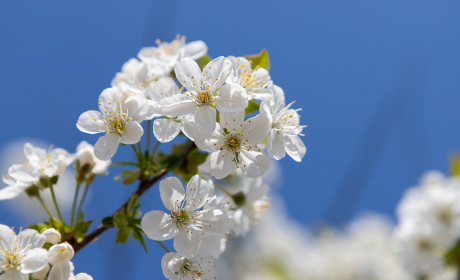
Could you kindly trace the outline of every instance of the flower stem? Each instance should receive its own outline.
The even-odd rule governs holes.
[[[84,201],[86,197],[87,192],[90,185],[90,182],[86,181],[83,192],[81,196],[79,204],[77,208],[77,215],[81,212],[82,206]]]
[[[53,186],[50,179],[48,177],[49,186],[51,193],[52,198],[59,218],[64,225],[65,223],[65,222],[60,211],[56,198]]]
[[[137,145],[139,152],[139,154],[142,158],[142,149],[139,141],[137,144]]]
[[[50,217],[50,218],[55,219],[55,218],[52,212],[47,205],[40,196],[39,194],[37,197],[37,198],[46,211]]]
[[[168,248],[160,241],[155,240],[168,254],[170,252]]]
[[[157,141],[152,152],[152,158],[153,158],[159,146],[160,142],[161,141]]]
[[[77,181],[76,183],[74,195],[71,211],[70,224],[70,225],[72,228],[74,224],[74,220],[75,206],[78,194],[79,189],[81,185],[81,182]]]
[[[151,125],[151,120],[148,120],[147,123],[147,128],[146,145],[146,150],[149,151],[150,143],[150,138],[152,123]]]

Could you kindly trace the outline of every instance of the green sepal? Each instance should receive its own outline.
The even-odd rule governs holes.
[[[255,69],[258,65],[258,67],[263,68],[267,70],[270,70],[270,61],[268,53],[268,51],[264,48],[259,54],[251,55],[245,55],[244,57],[250,61],[252,69]]]
[[[113,223],[116,228],[121,229],[128,227],[129,223],[129,221],[127,215],[123,212],[125,211],[120,211],[115,214],[113,218]]]
[[[128,227],[124,227],[126,228],[120,228],[117,233],[116,239],[116,243],[125,244],[128,240],[130,235],[130,231]]]
[[[142,230],[140,230],[136,227],[137,228],[132,227],[130,228],[131,232],[131,236],[137,241],[141,244],[146,253],[148,253],[148,247],[144,237],[143,234]]]

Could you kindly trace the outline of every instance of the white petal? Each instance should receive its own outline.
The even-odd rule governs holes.
[[[273,94],[273,90],[270,88],[260,88],[262,89],[257,89],[250,94],[248,93],[248,98],[251,97],[249,98],[260,100],[267,98],[270,98]]]
[[[50,272],[49,275],[48,280],[74,280],[73,267],[69,262],[60,262],[52,267]]]
[[[186,88],[190,90],[194,89],[198,89],[201,84],[201,71],[197,63],[193,59],[189,58],[184,58],[175,64],[174,69],[176,76],[179,82]]]
[[[195,114],[195,122],[199,129],[205,133],[209,133],[213,132],[216,127],[216,109],[208,105],[202,105],[204,106],[200,106],[198,110]]]
[[[3,241],[2,245],[3,243],[2,247],[4,246],[7,248],[2,248],[2,250],[9,249],[11,250],[10,246],[15,238],[16,238],[16,236],[12,229],[9,227],[2,224],[0,224],[0,239],[1,237]]]
[[[234,157],[233,153],[229,151],[225,150],[220,150],[222,151],[215,152],[211,154],[210,159],[210,175],[214,176],[217,179],[221,179],[226,177],[234,172],[236,168],[236,163],[233,161]]]
[[[121,138],[118,134],[112,133],[110,134],[106,134],[106,135],[99,138],[94,147],[94,152],[96,157],[101,160],[108,160],[112,158],[115,154],[118,148]]]
[[[253,186],[250,190],[246,195],[246,202],[249,204],[251,204],[260,199],[266,194],[270,191],[270,187],[267,185],[265,185],[259,184],[261,185]],[[260,180],[260,184],[262,182],[262,180]]]
[[[185,197],[185,193],[184,188],[182,184],[178,178],[174,177],[170,177],[163,179],[160,183],[160,195],[165,207],[169,210],[176,210],[179,205]]]
[[[18,271],[14,269],[11,269],[0,275],[0,280],[28,280],[28,275],[22,274]]]
[[[50,229],[47,229],[41,233],[46,238],[45,242],[48,243],[53,244],[53,245],[58,243],[61,241],[61,237],[60,233],[53,228],[48,228]]]
[[[243,109],[242,111],[234,112],[220,112],[220,125],[224,128],[226,128],[228,132],[233,133],[234,133],[240,129],[241,129],[244,123],[244,119],[245,113]]]
[[[262,142],[266,139],[269,134],[271,129],[269,119],[265,116],[260,114],[255,117],[246,120],[241,130],[241,135],[244,140],[249,143],[254,145],[258,144]]]
[[[218,123],[216,123],[216,127],[214,131],[212,133],[208,134],[207,134],[203,132],[196,126],[194,126],[193,134],[195,143],[198,147],[199,148],[203,150],[208,152],[212,152],[219,151],[222,146],[224,143],[224,139],[222,135],[222,129]]]
[[[179,271],[182,268],[183,264],[183,258],[181,254],[177,253],[166,253],[163,257],[161,261],[161,265],[165,278],[170,279],[175,276],[175,272]]]
[[[91,110],[81,114],[77,122],[77,127],[80,131],[91,134],[96,134],[101,132],[97,120],[99,120],[102,118],[102,114],[98,111]]]
[[[75,280],[93,280],[93,278],[89,275],[85,273],[80,273],[75,276]]]
[[[169,142],[173,140],[179,133],[181,128],[181,123],[179,123],[173,120],[169,119],[157,119],[154,121],[153,128],[154,134],[156,138],[159,141],[163,143]]]
[[[240,165],[239,165],[241,169],[246,176],[250,178],[256,178],[261,176],[269,169],[270,165],[270,158],[261,150],[255,150],[253,149],[249,151],[242,149],[239,155]]]
[[[271,157],[277,160],[283,159],[285,155],[285,151],[284,136],[282,133],[277,133],[275,129],[272,129],[267,139],[266,147],[268,152],[270,156]]]
[[[199,40],[197,41],[194,41],[187,44],[183,47],[184,51],[184,57],[189,57],[194,60],[196,60],[207,54],[208,48],[207,46],[203,41]]]
[[[159,240],[159,241],[171,239],[177,235],[179,231],[174,220],[170,216],[164,212],[160,211],[151,211],[146,213],[142,219],[141,223],[141,227],[144,232],[150,239],[155,240]]]
[[[58,263],[63,262],[69,262],[73,257],[75,253],[73,248],[70,244],[66,243],[62,243],[60,244],[52,245],[48,252],[48,260],[50,264],[54,266]]]
[[[18,234],[16,239],[17,239],[19,243],[23,249],[24,250],[39,248],[41,248],[44,244],[46,240],[45,236],[40,234],[35,230],[31,229],[27,229],[22,231]]]
[[[167,76],[168,77],[163,77],[159,79],[159,80],[152,84],[152,90],[150,91],[150,95],[151,99],[155,101],[159,101],[163,99],[174,95],[180,93],[179,89],[177,85],[171,77]]]
[[[212,93],[218,88],[220,88],[230,74],[232,67],[232,62],[228,59],[222,56],[214,59],[205,66],[203,70],[203,75],[204,75],[203,79],[207,79],[206,80],[210,89]]]
[[[299,136],[287,136],[287,134],[284,138],[285,145],[285,149],[288,155],[295,160],[295,161],[300,162],[304,156],[306,152],[306,148],[303,142],[300,138]]]
[[[120,105],[123,111],[127,111],[128,115],[125,117],[133,119],[131,120],[139,123],[146,120],[150,113],[151,105],[148,101],[143,94],[127,90],[121,93],[120,98],[121,103]]]
[[[190,140],[194,141],[194,133],[195,129],[199,129],[195,123],[191,121],[184,120],[182,123],[181,129],[185,136],[187,136]]]
[[[285,107],[285,100],[284,91],[282,88],[275,85],[274,84],[272,88],[273,92],[273,96],[269,99],[270,101],[270,105],[274,110],[276,107],[283,108]]]
[[[185,200],[186,204],[184,208],[190,211],[194,211],[194,210],[202,207],[205,203],[209,195],[210,191],[213,187],[210,183],[203,179],[198,175],[194,175],[191,179],[187,185],[187,189],[186,196]]]
[[[18,196],[23,192],[24,192],[25,188],[21,188],[14,185],[12,186],[8,186],[0,190],[0,201],[3,200],[13,199],[14,198]]]
[[[39,271],[33,273],[32,276],[33,279],[42,280],[44,280],[50,270],[50,268],[49,264],[45,264],[47,265],[42,269]]]
[[[23,259],[21,263],[21,273],[26,274],[28,274],[40,271],[48,265],[48,253],[49,252],[44,249],[40,248],[34,248],[36,249],[29,250]]]
[[[273,118],[270,107],[269,102],[270,102],[269,99],[263,99],[261,103],[259,109],[259,113],[266,116],[270,121],[271,124]]]
[[[13,164],[8,170],[8,174],[13,178],[22,182],[26,184],[30,184],[38,180],[39,178],[39,173],[33,171],[37,171],[34,168],[30,167],[30,165],[26,167],[25,165],[21,164]]]
[[[206,236],[207,241],[206,248],[204,245],[204,253],[210,255],[215,258],[219,258],[220,255],[225,251],[226,247],[226,242],[224,237],[220,235],[208,235],[210,236]]]
[[[142,127],[139,123],[134,121],[130,121],[124,129],[121,136],[120,142],[124,144],[134,144],[139,142],[144,132]]]
[[[180,230],[179,234],[175,237],[174,242],[174,248],[186,258],[191,258],[197,255],[201,244],[202,238],[202,233],[193,229],[185,227]]]
[[[160,110],[163,115],[175,117],[189,114],[194,113],[197,111],[196,103],[188,96],[184,94],[177,94],[170,97],[163,99],[159,102]]]
[[[248,105],[248,97],[245,89],[238,84],[234,83],[229,83],[231,84],[226,84],[220,88],[219,92],[219,96],[215,98],[215,105],[218,110],[222,112],[237,112],[245,109]]]
[[[202,225],[202,230],[205,234],[214,235],[221,234],[225,234],[228,230],[228,225],[227,221],[228,217],[226,213],[224,213],[220,210],[216,209],[212,210],[205,209],[196,215],[196,219],[197,225]]]

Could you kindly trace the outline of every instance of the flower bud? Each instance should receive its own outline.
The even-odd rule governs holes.
[[[32,276],[33,279],[42,280],[44,280],[48,273],[50,269],[50,268],[49,264],[45,264],[47,265],[41,270],[33,273]]]
[[[89,275],[85,273],[79,273],[79,274],[75,276],[75,280],[93,280],[93,278]]]
[[[61,241],[61,237],[60,233],[53,228],[49,228],[51,229],[47,229],[40,234],[44,235],[46,237],[46,241],[45,242],[53,244],[56,244],[60,242]]]
[[[66,243],[60,243],[62,244],[53,245],[49,250],[48,256],[50,265],[54,265],[60,262],[66,261],[68,262],[69,261],[73,258],[74,254],[74,250],[72,246],[70,244]]]

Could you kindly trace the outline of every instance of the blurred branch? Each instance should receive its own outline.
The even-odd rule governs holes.
[[[88,235],[79,243],[75,242],[72,245],[76,254],[78,252],[83,248],[90,243],[95,240],[103,233],[109,229],[115,227],[113,226],[107,227],[101,224],[92,232]],[[141,196],[167,174],[169,172],[166,171],[151,179],[148,177],[142,178],[140,183],[134,195]],[[187,156],[192,150],[196,148],[195,142],[190,142],[186,148],[182,151],[180,155],[184,160],[182,164],[181,168],[187,166]],[[131,196],[128,200],[113,213],[112,217],[117,213],[126,208],[131,198]]]

